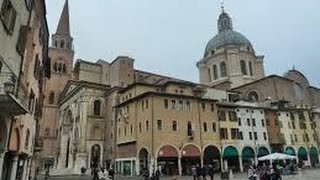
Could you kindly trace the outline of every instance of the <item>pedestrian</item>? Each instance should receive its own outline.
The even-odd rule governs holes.
[[[214,166],[213,168],[212,164],[210,164],[208,170],[208,175],[210,176],[210,180],[214,180]]]
[[[144,174],[144,178],[145,180],[149,180],[149,175],[150,177],[149,173],[149,170],[146,168],[145,167]]]
[[[191,169],[192,177],[193,175],[193,180],[197,180],[197,174],[196,167],[194,164]]]
[[[155,180],[160,180],[160,173],[159,169],[157,169],[155,175],[156,173],[156,177]]]
[[[201,170],[202,178],[204,180],[206,180],[206,176],[208,175],[208,170],[206,166],[203,166]]]
[[[201,175],[202,175],[201,171],[202,171],[200,166],[199,165],[198,163],[196,167],[197,180],[200,180]]]
[[[45,179],[49,179],[50,173],[50,168],[48,166],[46,169],[45,175]]]
[[[93,179],[94,180],[99,180],[99,173],[98,175],[99,172],[97,167],[94,167],[92,171]]]
[[[114,171],[112,167],[110,168],[108,173],[111,179],[114,180],[115,171]]]
[[[251,180],[256,180],[257,178],[255,167],[251,165],[249,169],[248,170],[248,179]]]

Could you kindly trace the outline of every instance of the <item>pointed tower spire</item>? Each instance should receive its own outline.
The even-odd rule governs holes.
[[[60,17],[59,23],[57,28],[56,33],[58,35],[70,35],[70,30],[69,15],[69,11],[68,0],[66,0],[65,3],[62,13]]]

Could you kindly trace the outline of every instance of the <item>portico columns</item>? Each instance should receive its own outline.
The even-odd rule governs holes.
[[[243,172],[243,165],[242,158],[243,157],[239,156],[239,162],[240,168],[240,172]]]
[[[11,171],[10,180],[15,180],[16,178],[17,169],[19,156],[18,155],[14,155],[14,156],[12,160],[12,166]]]
[[[182,174],[182,170],[181,157],[178,157],[178,170],[180,177]]]
[[[80,141],[80,147],[79,152],[81,153],[86,152],[86,138],[82,136],[84,136],[86,135],[87,123],[87,119],[88,113],[87,115],[88,104],[88,100],[87,100],[83,98],[80,104],[80,122],[81,126]]]

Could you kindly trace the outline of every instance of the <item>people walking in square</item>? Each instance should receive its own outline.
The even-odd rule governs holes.
[[[206,166],[203,166],[201,170],[202,179],[205,180],[206,180],[206,178],[208,174],[208,170]]]
[[[191,169],[192,177],[193,175],[193,180],[197,180],[197,172],[196,167],[194,164]]]
[[[257,178],[256,171],[255,167],[251,165],[249,169],[248,170],[248,179],[251,180],[256,180]]]
[[[214,180],[214,167],[210,164],[208,168],[208,175],[210,176],[210,180]]]
[[[196,167],[197,180],[200,180],[202,174],[202,170],[200,166],[199,165],[198,163]]]

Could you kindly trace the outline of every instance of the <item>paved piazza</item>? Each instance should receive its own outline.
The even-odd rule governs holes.
[[[320,169],[313,169],[311,170],[306,170],[300,171],[302,172],[297,175],[293,176],[282,176],[283,178],[283,180],[294,180],[292,179],[299,180],[320,180]],[[90,180],[93,178],[91,177],[85,176],[87,177],[79,176],[72,176],[68,177],[52,177],[49,179],[54,180]],[[234,176],[234,180],[247,180],[247,175],[244,173],[240,174],[235,174]],[[125,179],[132,180],[143,180],[143,178],[139,177],[116,177],[116,180],[127,180]],[[178,180],[192,180],[192,177],[178,177]],[[159,179],[164,180],[170,180],[173,178],[167,177],[162,177]],[[214,179],[216,180],[220,180],[220,174],[216,174]],[[44,180],[43,176],[37,179],[40,180]]]

